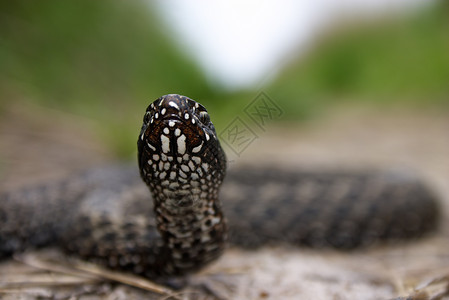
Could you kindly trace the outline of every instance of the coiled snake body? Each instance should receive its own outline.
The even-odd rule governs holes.
[[[352,248],[371,244],[379,240],[394,240],[419,236],[436,226],[438,218],[438,203],[427,188],[415,178],[392,173],[313,173],[289,171],[266,167],[249,167],[228,172],[225,180],[226,159],[206,109],[198,103],[184,96],[166,95],[156,100],[147,108],[138,140],[138,158],[141,181],[136,167],[120,165],[93,170],[53,183],[0,194],[0,257],[32,247],[57,244],[70,252],[108,266],[130,271],[151,278],[182,275],[197,270],[221,255],[228,239],[232,243],[253,248],[268,243],[303,244],[320,247]]]

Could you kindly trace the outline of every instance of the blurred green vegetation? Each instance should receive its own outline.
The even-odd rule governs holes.
[[[174,46],[174,42],[164,29],[148,3],[135,1],[60,1],[56,0],[30,1],[0,1],[0,107],[9,101],[15,101],[14,95],[50,107],[85,116],[99,121],[98,130],[120,155],[126,155],[135,151],[136,128],[140,127],[142,113],[148,104],[160,95],[171,93],[187,94],[200,99],[213,97],[214,93],[197,65],[190,60],[182,50]]]
[[[166,29],[150,3],[142,1],[64,1],[52,0],[30,1],[23,0],[11,1],[0,1],[0,109],[15,99],[35,102],[42,105],[85,116],[98,121],[96,129],[119,156],[127,156],[135,152],[136,128],[139,128],[143,109],[158,96],[169,93],[180,93],[201,101],[213,114],[217,128],[223,127],[255,97],[258,92],[250,90],[229,93],[213,87],[197,65],[176,43],[174,35]],[[343,101],[366,101],[382,105],[399,101],[409,105],[446,105],[449,100],[449,5],[442,1],[436,5],[401,19],[387,19],[355,28],[342,28],[331,32],[320,40],[306,56],[299,57],[287,66],[273,82],[262,88],[284,109],[287,118],[298,120],[320,111],[328,105]]]
[[[412,106],[442,105],[448,108],[449,100],[449,7],[448,1],[441,1],[409,15],[357,23],[353,27],[341,26],[327,33],[304,57],[300,57],[288,65],[271,85],[266,89],[272,97],[281,102],[289,118],[297,118],[298,115],[307,116],[321,110],[323,106],[335,103],[361,101],[373,104],[387,105],[391,103]]]

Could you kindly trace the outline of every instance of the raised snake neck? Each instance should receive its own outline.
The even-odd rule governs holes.
[[[55,244],[83,257],[111,267],[126,270],[152,278],[184,274],[197,270],[218,257],[223,252],[228,234],[230,242],[244,246],[255,247],[270,243],[304,244],[319,247],[351,248],[373,244],[380,240],[395,240],[419,236],[436,226],[438,219],[438,204],[430,191],[416,178],[396,173],[329,173],[288,171],[267,167],[247,167],[229,172],[219,193],[219,188],[225,174],[225,155],[218,142],[216,133],[205,108],[187,97],[178,95],[166,95],[156,100],[147,108],[138,140],[140,176],[150,189],[152,196],[148,195],[147,187],[140,181],[136,167],[122,165],[96,169],[60,181],[1,194],[0,203],[0,257],[28,248]]]

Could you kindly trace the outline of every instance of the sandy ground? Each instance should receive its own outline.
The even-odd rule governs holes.
[[[277,163],[309,169],[360,169],[369,168],[406,169],[420,174],[441,198],[443,214],[447,216],[436,233],[421,240],[398,245],[388,245],[347,253],[297,248],[271,247],[253,251],[230,248],[221,259],[191,279],[192,285],[204,283],[226,299],[390,299],[401,296],[416,295],[408,299],[449,299],[448,295],[437,297],[438,293],[444,294],[449,281],[449,128],[449,113],[434,111],[407,111],[397,108],[386,111],[373,109],[336,109],[319,119],[292,128],[268,126],[264,130],[253,128],[258,137],[240,156],[229,154],[230,166],[248,163]],[[35,107],[17,105],[7,110],[0,120],[0,155],[2,159],[1,188],[18,186],[41,180],[49,180],[86,167],[111,161],[113,157],[90,130],[91,121]],[[147,291],[145,282],[138,288],[128,286],[138,284],[140,279],[108,277],[109,272],[87,270],[76,262],[68,261],[56,251],[41,251],[0,263],[0,298],[9,299],[205,299],[209,297],[187,290],[170,297]]]

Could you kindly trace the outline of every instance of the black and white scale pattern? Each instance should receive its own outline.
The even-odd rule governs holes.
[[[118,165],[90,170],[59,181],[0,194],[0,258],[35,246],[58,245],[69,252],[112,268],[130,271],[153,279],[182,275],[199,269],[220,256],[228,242],[245,247],[257,247],[271,243],[276,244],[282,243],[348,249],[377,243],[418,237],[436,227],[439,219],[439,203],[427,187],[413,175],[387,172],[341,173],[306,172],[281,169],[275,166],[247,166],[229,171],[225,179],[226,159],[206,109],[198,103],[184,96],[166,95],[153,102],[146,110],[138,140],[138,168],[132,165]]]

